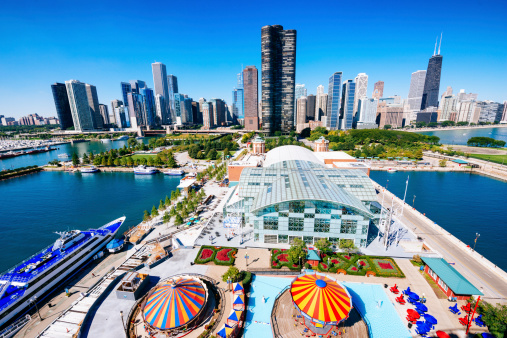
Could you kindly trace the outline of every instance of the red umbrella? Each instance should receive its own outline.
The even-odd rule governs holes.
[[[450,336],[446,333],[442,331],[436,331],[436,333],[437,337],[442,338],[450,338]]]
[[[409,315],[413,318],[415,319],[419,319],[420,317],[419,313],[416,313],[418,312],[412,309],[408,309],[407,311],[408,315]]]

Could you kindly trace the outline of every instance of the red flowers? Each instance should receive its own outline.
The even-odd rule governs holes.
[[[213,252],[211,249],[203,249],[201,253],[200,261],[201,260],[205,260],[212,256]]]
[[[275,268],[278,264],[276,261],[273,261],[272,264]]]
[[[386,263],[378,262],[379,267],[385,270],[394,270],[390,263]]]
[[[226,262],[230,260],[229,256],[228,258],[228,253],[233,250],[231,249],[223,249],[219,251],[218,250],[216,257],[216,258],[218,261],[222,261]]]
[[[357,271],[357,268],[356,267],[352,267],[351,270],[356,271]]]
[[[321,267],[322,265],[323,269],[327,270],[328,268],[328,266],[326,264],[322,263],[321,262]]]
[[[288,254],[281,254],[277,257],[280,262],[288,262]]]
[[[335,264],[340,264],[340,262],[336,259],[332,259],[331,262]]]
[[[300,266],[297,264],[293,264],[294,269],[295,268],[298,268]]]
[[[278,251],[276,248],[274,251],[273,249],[273,254],[277,254],[278,252]]]
[[[351,257],[347,255],[343,256],[348,260],[352,259],[351,258]]]
[[[359,261],[359,264],[362,266],[366,266],[366,263],[363,261]]]

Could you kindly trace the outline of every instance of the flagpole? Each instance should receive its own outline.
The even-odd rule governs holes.
[[[409,176],[407,176],[406,187],[404,195],[403,203],[402,208],[401,216],[402,216],[404,212],[405,202],[407,191],[408,190]]]

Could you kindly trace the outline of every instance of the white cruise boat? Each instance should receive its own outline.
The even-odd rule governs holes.
[[[137,175],[152,175],[158,172],[158,171],[159,170],[154,167],[147,167],[143,165],[141,165],[134,168],[134,173]]]
[[[174,176],[179,176],[184,175],[185,172],[181,169],[170,169],[163,172],[165,175]]]
[[[393,173],[397,172],[397,169],[394,168],[390,168],[386,171],[389,173]]]
[[[55,243],[32,256],[0,275],[0,328],[24,315],[34,304],[31,300],[35,297],[39,300],[43,300],[57,286],[69,276],[79,270],[82,265],[91,261],[113,238],[125,220],[125,217],[121,217],[95,230],[80,231],[76,230],[59,233],[60,237]]]
[[[70,156],[66,153],[61,153],[63,154],[59,154],[58,157],[59,158],[69,158]]]
[[[96,167],[92,165],[93,166],[89,166],[81,167],[80,170],[81,173],[95,173],[99,171],[100,170]]]
[[[129,138],[129,136],[128,135],[124,135],[119,137],[115,140],[128,140]]]

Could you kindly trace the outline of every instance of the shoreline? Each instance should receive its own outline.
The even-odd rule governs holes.
[[[419,132],[438,131],[442,131],[463,130],[481,129],[496,128],[506,128],[507,124],[500,124],[496,125],[489,125],[467,126],[460,126],[432,128],[425,128],[413,129],[403,130],[401,131],[414,132]]]

